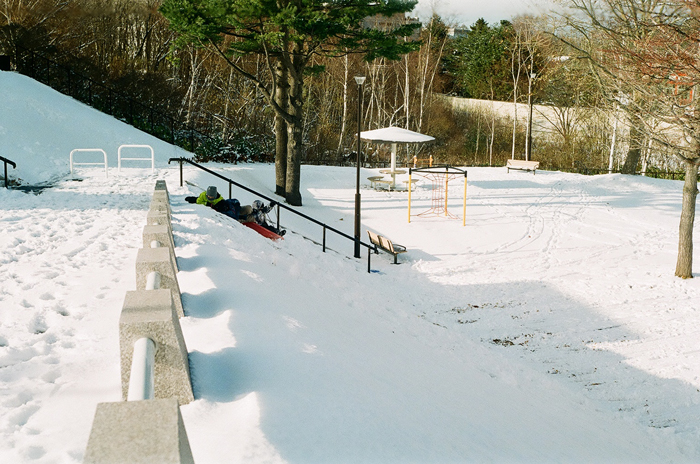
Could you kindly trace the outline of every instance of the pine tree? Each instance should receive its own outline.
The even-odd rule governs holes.
[[[301,205],[300,170],[303,148],[302,132],[303,128],[304,79],[307,74],[322,72],[322,68],[311,64],[314,56],[341,56],[346,53],[362,53],[366,62],[381,57],[395,60],[417,48],[418,44],[408,39],[420,25],[406,21],[382,22],[383,28],[369,27],[368,18],[402,16],[414,8],[416,0],[164,0],[160,10],[179,34],[178,45],[193,44],[213,49],[227,59],[230,66],[244,76],[254,81],[278,117],[286,121],[287,139],[287,153],[277,153],[278,161],[275,166],[286,166],[284,176],[277,172],[277,192],[284,190],[286,201],[293,205]],[[259,54],[267,66],[267,80],[239,66],[232,57]],[[277,131],[283,130],[284,124],[276,124]],[[286,155],[286,163],[280,162],[279,157]],[[279,185],[283,178],[285,185]],[[277,90],[283,86],[285,91]]]

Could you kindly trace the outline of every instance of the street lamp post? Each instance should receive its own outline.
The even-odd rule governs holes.
[[[366,78],[365,76],[355,76],[355,80],[358,86],[358,114],[357,137],[356,180],[355,207],[354,236],[355,240],[354,247],[354,258],[360,258],[360,240],[361,226],[360,222],[361,218],[360,207],[361,203],[360,186],[361,145],[361,140],[360,136],[361,128],[362,106],[362,86]]]
[[[526,154],[525,158],[528,162],[531,158],[532,134],[532,115],[533,111],[532,96],[532,82],[536,77],[536,73],[532,72],[528,81],[528,104],[529,108],[528,123],[528,127],[526,141]]]

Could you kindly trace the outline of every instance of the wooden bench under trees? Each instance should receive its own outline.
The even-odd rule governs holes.
[[[395,244],[390,240],[382,236],[372,232],[368,230],[370,242],[376,246],[375,252],[377,252],[376,249],[381,249],[386,252],[392,254],[394,257],[394,264],[398,264],[397,259],[398,254],[404,253],[407,251],[405,247],[401,245]]]
[[[539,161],[528,161],[522,160],[508,159],[506,165],[508,173],[511,169],[529,171],[533,171],[533,174],[535,174],[536,170],[539,166]]]

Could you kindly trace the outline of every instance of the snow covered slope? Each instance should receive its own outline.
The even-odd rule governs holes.
[[[91,108],[50,88],[19,74],[8,72],[0,72],[0,88],[3,97],[0,101],[0,155],[17,163],[16,171],[10,168],[8,175],[12,179],[19,179],[25,184],[37,184],[51,181],[69,173],[69,153],[74,149],[104,149],[108,156],[108,165],[117,167],[117,149],[122,144],[148,144],[154,148],[160,165],[165,165],[169,157],[182,156],[185,152],[161,141],[105,114]],[[148,156],[148,151],[138,152],[131,151],[124,153],[136,157]],[[125,162],[125,166],[148,166],[143,162]],[[80,155],[87,160],[90,155]]]

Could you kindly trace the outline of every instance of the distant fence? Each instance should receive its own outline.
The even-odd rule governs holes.
[[[103,166],[105,171],[105,176],[108,177],[108,164],[107,155],[105,151],[101,149],[96,148],[92,149],[75,149],[70,152],[69,158],[70,171],[72,175],[74,172],[74,166],[80,165],[99,166]],[[75,162],[75,153],[102,153],[103,162]]]
[[[151,165],[151,171],[153,172],[155,169],[155,160],[154,149],[149,145],[141,145],[127,144],[125,145],[120,145],[118,149],[118,171],[121,171],[122,161],[149,161]],[[150,157],[144,158],[143,157],[139,158],[127,158],[122,156],[122,152],[124,148],[146,148],[150,150]]]

